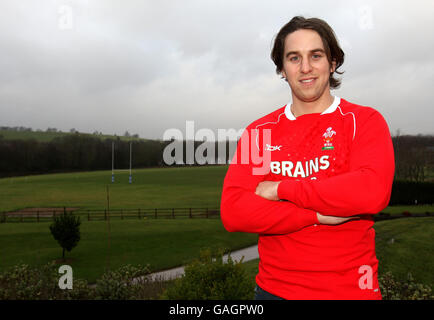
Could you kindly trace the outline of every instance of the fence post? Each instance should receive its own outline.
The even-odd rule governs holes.
[[[139,207],[138,212],[139,219],[141,219],[141,214],[140,209]]]
[[[37,210],[37,222],[39,222],[39,210]]]
[[[157,208],[155,208],[155,219],[157,219]]]
[[[175,219],[174,210],[174,208],[172,208],[172,218]]]
[[[107,220],[107,209],[104,209],[104,219]]]
[[[88,219],[89,222],[90,220],[90,211],[88,209],[88,215],[87,213]]]
[[[55,218],[55,211],[53,209],[53,216],[52,217],[54,221]]]
[[[208,218],[208,208],[206,208],[206,218]]]
[[[123,220],[123,210],[121,208],[121,220]]]
[[[189,208],[189,218],[192,218],[192,208]]]

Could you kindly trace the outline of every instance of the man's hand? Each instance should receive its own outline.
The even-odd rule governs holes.
[[[264,181],[259,183],[256,189],[255,194],[260,196],[268,200],[272,200],[275,201],[279,200],[277,191],[280,181]]]
[[[331,225],[335,225],[343,223],[349,221],[349,220],[360,219],[360,217],[359,216],[345,217],[329,216],[321,215],[321,214],[317,212],[317,217],[320,224]]]

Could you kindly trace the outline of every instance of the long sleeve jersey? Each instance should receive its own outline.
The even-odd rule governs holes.
[[[333,104],[322,113],[302,115],[296,118],[291,112],[289,104],[254,122],[247,127],[238,143],[236,152],[225,177],[221,202],[221,218],[226,230],[233,232],[258,233],[259,269],[256,281],[261,288],[275,295],[288,299],[381,299],[377,276],[378,262],[375,252],[375,234],[372,216],[386,207],[389,201],[394,173],[394,153],[389,129],[382,115],[372,108],[356,105],[335,96]],[[267,200],[255,194],[256,186],[264,180],[281,182],[278,188],[279,201]],[[346,217],[358,215],[362,218],[337,225],[321,225],[317,219],[317,212],[325,215]]]

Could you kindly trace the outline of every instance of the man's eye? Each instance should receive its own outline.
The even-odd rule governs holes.
[[[312,56],[314,59],[318,59],[321,58],[321,55],[319,54],[315,54]]]
[[[293,62],[297,61],[298,59],[298,57],[296,56],[292,56],[294,57],[290,57],[289,60]]]

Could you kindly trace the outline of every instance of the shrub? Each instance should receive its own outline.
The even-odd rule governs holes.
[[[229,255],[227,263],[223,263],[223,250],[218,250],[214,255],[209,248],[201,252],[200,257],[185,267],[185,274],[180,278],[175,280],[174,284],[163,292],[162,299],[179,300],[219,300],[252,299],[254,294],[254,285],[245,270],[242,261],[234,262]]]
[[[140,299],[146,290],[146,285],[149,281],[145,275],[149,273],[148,267],[139,266],[125,265],[114,271],[108,271],[103,274],[100,279],[97,280],[95,291],[96,299],[114,300]]]
[[[200,258],[194,261],[185,268],[185,275],[181,278],[171,281],[163,281],[159,279],[152,281],[145,275],[149,273],[148,267],[126,265],[114,271],[109,271],[103,274],[97,283],[95,288],[89,286],[85,280],[73,279],[73,289],[59,289],[58,282],[61,275],[57,272],[59,266],[52,263],[40,267],[33,267],[23,264],[17,265],[0,274],[0,300],[80,300],[103,299],[150,299],[157,298],[164,289],[164,293],[160,298],[173,300],[186,299],[217,300],[253,299],[254,284],[251,278],[247,275],[241,262],[234,262],[229,258],[227,263],[223,263],[221,252],[214,256],[207,250],[202,252]],[[392,273],[388,272],[378,278],[383,300],[434,300],[430,285],[416,283],[410,272],[405,281],[396,281]]]
[[[80,218],[73,215],[73,213],[67,213],[66,211],[60,216],[54,217],[54,221],[49,227],[52,234],[55,239],[63,249],[62,255],[62,259],[65,259],[65,249],[69,252],[77,245],[80,239],[80,232],[79,227],[81,223]]]
[[[382,276],[379,277],[379,284],[383,299],[386,300],[430,300],[434,299],[434,296],[430,287],[426,285],[415,282],[413,277],[409,272],[406,281],[397,281],[393,276],[391,272],[387,272]]]
[[[63,290],[59,288],[58,283],[60,275],[58,272],[58,267],[53,262],[40,267],[31,267],[24,264],[16,265],[0,275],[0,300],[57,300],[72,299],[76,300],[83,299],[90,299],[93,295],[92,291],[87,285],[87,281],[76,279],[73,280],[73,290]]]

